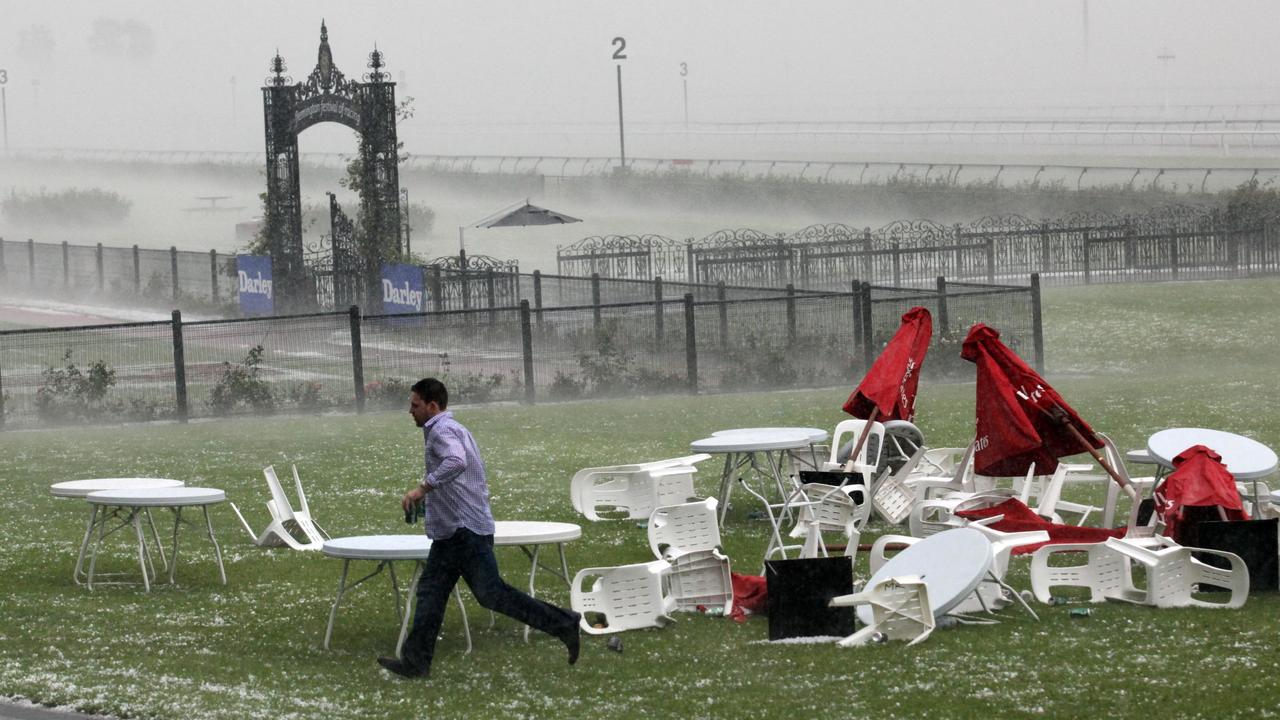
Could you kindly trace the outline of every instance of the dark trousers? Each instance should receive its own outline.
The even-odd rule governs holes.
[[[536,629],[558,637],[567,633],[576,623],[574,613],[534,598],[509,585],[500,577],[493,549],[493,536],[476,534],[461,527],[450,538],[433,541],[417,590],[417,603],[412,625],[402,651],[403,661],[414,668],[426,670],[431,666],[436,641],[450,595],[459,578],[463,578],[482,607],[505,615]]]

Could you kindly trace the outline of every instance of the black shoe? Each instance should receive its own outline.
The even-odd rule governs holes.
[[[377,660],[380,665],[390,672],[407,679],[420,678],[428,677],[429,670],[420,669],[411,666],[399,659],[391,657],[381,656]]]
[[[572,665],[576,663],[579,657],[580,645],[580,629],[579,622],[581,618],[580,614],[576,612],[572,612],[573,620],[573,624],[558,637],[565,645],[568,651],[568,664]]]

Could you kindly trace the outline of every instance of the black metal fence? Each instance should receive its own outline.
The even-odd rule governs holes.
[[[1139,216],[1076,215],[1054,221],[1035,222],[1020,216],[986,218],[967,225],[942,225],[929,221],[895,222],[876,230],[834,224],[810,226],[794,233],[770,235],[754,230],[721,231],[697,240],[678,241],[654,235],[591,237],[557,250],[557,272],[573,275],[597,273],[604,277],[680,279],[705,284],[720,282],[746,286],[780,287],[789,283],[805,289],[840,289],[854,276],[899,287],[929,285],[938,276],[994,284],[1038,273],[1046,283],[1069,284],[1233,277],[1280,273],[1280,224],[1265,219],[1235,220],[1220,212],[1178,206]]]
[[[898,326],[900,315],[913,305],[926,305],[935,315],[935,344],[923,372],[967,377],[973,368],[958,361],[959,341],[970,324],[980,320],[1000,329],[1006,342],[1043,367],[1038,279],[1029,286],[982,286],[938,280],[931,289],[890,288],[854,282],[843,292],[746,296],[651,296],[638,301],[536,307],[527,299],[514,306],[395,315],[363,315],[354,307],[348,312],[188,322],[175,310],[171,321],[0,332],[0,426],[19,427],[75,422],[113,422],[279,412],[311,412],[404,406],[410,384],[423,375],[443,378],[459,402],[519,401],[826,386],[854,383]]]
[[[0,294],[37,296],[44,299],[89,303],[107,300],[163,309],[178,307],[186,312],[231,317],[239,315],[236,257],[212,250],[205,252],[77,245],[65,243],[14,242],[0,239]],[[441,263],[424,266],[425,307],[436,312],[514,307],[526,299],[536,309],[594,304],[609,304],[678,298],[692,292],[697,300],[738,299],[776,297],[786,292],[780,288],[732,285],[721,282],[691,283],[678,280],[615,278],[600,275],[576,276],[521,272],[512,264],[477,263],[473,257],[466,267]],[[320,310],[335,310],[332,272],[311,266],[314,283]]]

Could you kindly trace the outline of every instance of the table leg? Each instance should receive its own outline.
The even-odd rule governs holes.
[[[105,525],[107,519],[105,515],[105,508],[102,508],[104,516],[98,525],[98,538],[92,550],[86,583],[89,590],[93,591],[93,578],[96,565],[96,559],[105,534]],[[102,506],[94,505],[96,510]]]
[[[732,478],[734,467],[733,463],[734,453],[726,453],[724,467],[722,471],[721,485],[718,499],[719,503],[720,514],[719,521],[723,527],[732,485]]]
[[[350,561],[349,559],[344,559],[337,592],[329,614],[328,622],[325,633],[323,644],[325,650],[329,649],[330,642],[332,631],[336,616],[336,613],[346,589],[346,581],[348,573]]]
[[[529,583],[529,593],[530,597],[536,597],[536,578],[539,567],[538,558],[540,551],[541,545],[534,545],[531,554],[527,548],[522,546],[522,550],[530,556],[531,564],[531,569]],[[530,626],[525,625],[523,632],[523,637],[526,643],[529,641],[530,630]]]
[[[208,505],[201,505],[205,520],[209,538],[213,546],[220,574],[221,583],[225,586],[227,583],[224,565],[220,550],[220,547],[216,539],[214,531],[208,511]],[[175,551],[175,561],[176,559],[176,549]]]
[[[92,537],[92,533],[98,513],[99,506],[90,504],[90,512],[84,535],[80,547],[76,564],[73,573],[73,581],[78,585],[82,583],[82,576],[84,575],[83,564],[84,557]]]
[[[403,622],[407,608],[401,607],[409,603],[402,603],[401,595],[399,590],[398,581],[394,567],[394,563],[388,561],[388,569],[396,604],[397,618]],[[397,656],[399,654],[397,649]]]
[[[179,545],[178,541],[182,507],[180,506],[173,509],[174,513],[174,523],[172,539],[172,561],[169,565],[169,581],[170,585],[175,584],[175,572],[179,549]]]
[[[461,589],[455,586],[454,593],[461,614],[465,637],[467,642],[467,648],[464,654],[470,654],[473,648],[471,634],[469,628],[469,623],[460,590]],[[407,609],[401,621],[401,627],[396,646],[396,658],[402,658],[402,648],[408,632],[408,626],[410,615]],[[416,595],[419,582],[425,565],[424,561],[417,561],[415,570],[409,590],[412,595]]]
[[[152,533],[156,545],[157,551],[160,554],[163,565],[168,566],[168,562],[165,555],[162,544],[159,539],[158,534],[150,509],[148,507],[145,511]]]
[[[147,593],[150,589],[150,579],[148,575],[147,560],[145,545],[145,540],[142,528],[140,509],[134,508],[133,510],[131,520],[134,527],[138,543],[138,557],[144,581],[144,588]]]

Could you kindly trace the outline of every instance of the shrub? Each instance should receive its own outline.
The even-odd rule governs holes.
[[[330,405],[330,400],[321,394],[323,384],[313,381],[309,381],[295,384],[287,390],[287,399],[300,408],[310,410],[322,410]]]
[[[73,350],[67,349],[62,357],[65,364],[62,368],[46,367],[42,372],[41,386],[37,389],[35,402],[38,417],[45,422],[66,422],[97,418],[118,410],[120,405],[108,402],[106,398],[108,391],[116,382],[116,371],[100,359],[93,362],[85,373],[72,360]]]
[[[266,351],[261,344],[251,348],[243,361],[234,365],[224,361],[221,376],[211,393],[209,404],[216,414],[224,415],[241,406],[247,406],[258,412],[272,412],[275,407],[275,399],[267,382],[261,378],[259,366]]]
[[[396,378],[384,378],[383,380],[371,382],[365,385],[365,392],[366,402],[383,407],[396,407],[406,404],[412,386],[406,381]]]
[[[71,189],[54,192],[43,190],[33,194],[12,192],[9,196],[0,201],[0,207],[8,220],[17,223],[63,225],[87,225],[118,224],[127,217],[132,203],[115,192],[92,188],[83,190]]]

